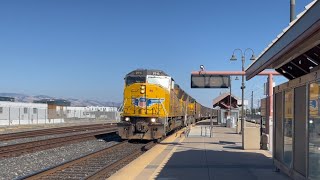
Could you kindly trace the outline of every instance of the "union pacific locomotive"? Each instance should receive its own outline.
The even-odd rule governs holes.
[[[217,116],[217,111],[213,109],[205,107],[200,104],[179,87],[171,77],[161,70],[153,70],[139,69],[133,71],[126,75],[125,80],[123,108],[123,112],[121,116],[121,121],[118,125],[119,134],[122,139],[138,139],[153,140],[160,139],[171,131],[196,122],[200,120],[212,117]]]

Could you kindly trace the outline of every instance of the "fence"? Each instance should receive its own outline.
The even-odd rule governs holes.
[[[0,126],[22,125],[45,124],[69,123],[88,122],[93,122],[97,121],[102,122],[120,122],[120,113],[117,111],[108,111],[76,110],[70,110],[66,109],[62,110],[49,110],[46,108],[19,107],[18,107],[0,107]]]

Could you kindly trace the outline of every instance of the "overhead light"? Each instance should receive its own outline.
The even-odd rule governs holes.
[[[205,68],[204,65],[200,65],[200,70],[203,71],[204,71]]]
[[[251,61],[255,61],[256,59],[255,55],[253,53],[250,59]]]
[[[301,64],[301,60],[299,60],[299,64]]]
[[[290,66],[288,66],[288,69],[292,70],[292,67]]]
[[[309,70],[313,69],[313,66],[311,66],[310,65]]]
[[[308,57],[307,58],[308,60],[317,66],[318,64],[318,63]]]
[[[284,73],[286,73],[286,71],[284,70],[281,71]]]
[[[230,57],[230,61],[236,61],[237,59],[235,55],[233,54],[231,58]]]

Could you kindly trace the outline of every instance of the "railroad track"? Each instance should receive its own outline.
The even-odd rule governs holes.
[[[13,157],[28,153],[30,153],[42,150],[58,147],[72,143],[89,140],[92,139],[96,139],[95,135],[96,136],[104,134],[112,133],[117,132],[117,128],[113,127],[112,128],[108,128],[100,129],[96,131],[92,131],[80,134],[75,135],[71,135],[60,137],[29,142],[10,145],[0,147],[0,158],[11,157]]]
[[[156,144],[152,142],[145,144],[133,144],[126,141],[113,146],[96,152],[79,158],[45,170],[23,177],[18,179],[28,179],[32,180],[37,179],[97,179],[105,179],[112,175],[115,172],[120,169],[127,164],[155,145]]]
[[[74,132],[88,131],[92,130],[103,129],[107,128],[116,127],[116,125],[106,124],[96,124],[92,125],[86,125],[74,126],[55,128],[44,129],[29,131],[19,132],[4,134],[0,134],[0,141],[6,141],[18,139],[35,137],[49,135],[53,135],[69,133]]]

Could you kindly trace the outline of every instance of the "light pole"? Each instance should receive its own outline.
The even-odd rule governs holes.
[[[232,88],[231,90],[232,84],[232,76],[230,76],[230,88],[229,86],[230,91],[229,104],[229,112],[230,110],[229,116],[231,122],[232,106],[231,108],[232,104]]]
[[[232,76],[230,76],[230,89],[229,87],[230,91],[229,104],[229,115],[231,121],[232,113]],[[237,76],[236,76],[235,80],[239,80]]]
[[[246,52],[249,50],[253,51],[252,52],[252,55],[250,59],[251,60],[253,61],[256,60],[254,53],[254,51],[250,48],[248,48],[243,51],[240,49],[238,48],[234,50],[231,59],[230,57],[230,61],[236,61],[237,59],[235,55],[236,50],[241,52],[242,68],[242,72],[246,71],[245,70],[244,68]],[[244,78],[244,74],[242,74],[242,83],[241,88],[242,92],[241,109],[241,132],[243,135],[244,129],[244,93],[245,85]]]

